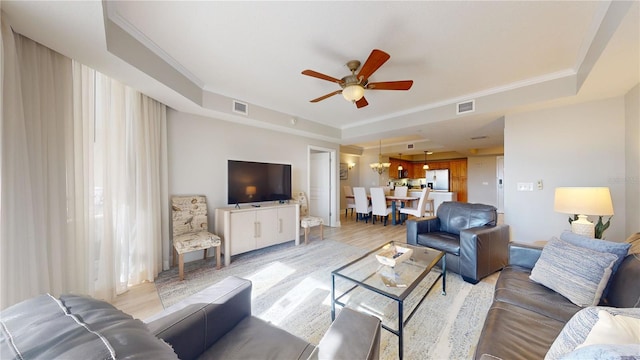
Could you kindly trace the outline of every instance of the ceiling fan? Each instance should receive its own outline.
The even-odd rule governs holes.
[[[311,70],[304,70],[301,74],[337,83],[343,88],[309,101],[314,103],[321,101],[337,94],[342,94],[344,98],[356,104],[357,108],[366,107],[368,103],[364,96],[365,90],[409,90],[413,84],[413,80],[408,80],[384,82],[376,82],[368,83],[369,77],[389,59],[391,55],[374,48],[362,67],[360,61],[356,60],[351,60],[346,64],[352,74],[339,79]],[[356,71],[360,68],[359,72],[356,75]]]

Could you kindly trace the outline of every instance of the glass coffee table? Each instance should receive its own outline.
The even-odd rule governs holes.
[[[403,328],[435,285],[438,279],[442,276],[442,294],[446,295],[446,265],[444,252],[425,247],[409,245],[405,243],[390,242],[337,269],[332,272],[332,287],[331,318],[335,319],[336,305],[349,307],[364,312],[369,313],[380,318],[384,329],[398,336],[399,358],[403,359]],[[442,258],[442,269],[435,266]],[[432,282],[421,283],[428,276]],[[340,286],[336,289],[337,279]],[[399,263],[393,264],[397,258]],[[380,261],[376,255],[382,257]],[[404,308],[407,302],[408,309]],[[408,314],[404,317],[406,309]]]

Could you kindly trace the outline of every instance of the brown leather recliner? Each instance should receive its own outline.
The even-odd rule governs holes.
[[[465,281],[470,283],[475,284],[483,278],[501,269],[508,264],[509,225],[497,225],[497,209],[493,206],[488,205],[457,202],[444,202],[437,208],[437,214],[435,218],[407,220],[407,243],[432,248],[446,252],[446,269],[460,274]]]

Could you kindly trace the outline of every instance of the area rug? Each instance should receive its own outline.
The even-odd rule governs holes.
[[[252,280],[252,313],[256,316],[272,323],[316,345],[330,325],[331,287],[331,271],[365,254],[367,250],[331,240],[325,240],[299,246],[288,243],[233,257],[231,265],[216,271],[213,259],[185,263],[185,281],[179,281],[177,269],[162,272],[156,280],[156,286],[162,303],[165,308],[231,275]],[[405,307],[411,308],[435,280],[434,288],[419,307],[404,329],[404,359],[466,359],[472,357],[487,312],[491,302],[497,273],[474,285],[466,283],[457,274],[449,273],[446,282],[447,296],[440,295],[441,279],[435,276],[428,277],[405,303]],[[383,329],[381,340],[381,359],[394,359],[398,358],[398,340],[396,336]],[[372,308],[392,313],[398,308],[383,298],[370,298]],[[348,284],[337,283],[340,291]]]

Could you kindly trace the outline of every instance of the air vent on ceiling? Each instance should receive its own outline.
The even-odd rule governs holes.
[[[235,100],[233,100],[233,106],[232,110],[237,113],[245,115],[248,115],[248,104]]]
[[[458,115],[473,112],[475,111],[475,100],[469,100],[471,101],[467,101],[456,104],[456,114]]]
[[[414,144],[407,144],[407,149],[413,149],[414,148]]]

